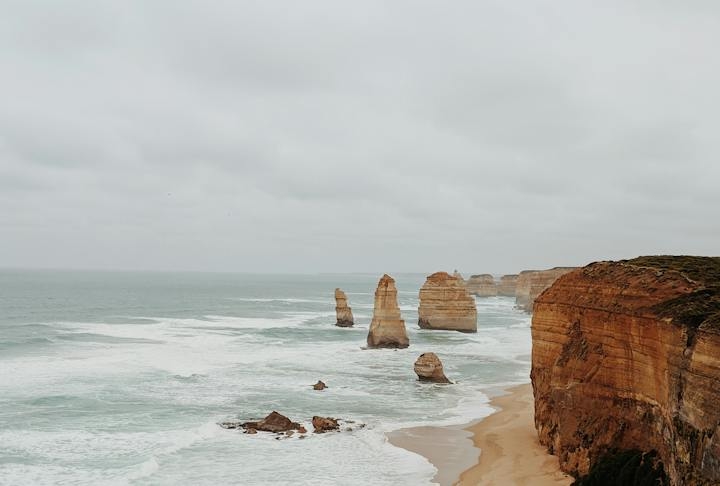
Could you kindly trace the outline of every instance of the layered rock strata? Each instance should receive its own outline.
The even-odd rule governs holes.
[[[528,270],[521,272],[518,276],[516,288],[516,306],[528,312],[532,312],[535,299],[546,289],[552,285],[559,277],[575,269],[574,267],[556,267],[546,270]]]
[[[530,308],[532,308],[532,304],[529,299],[530,294],[531,278],[533,274],[539,272],[536,270],[525,270],[520,272],[517,279],[516,284],[515,302],[517,307],[525,310],[530,302]]]
[[[489,274],[482,274],[478,275],[472,275],[466,283],[466,285],[468,292],[477,296],[482,297],[496,296],[498,293],[498,289],[494,277]]]
[[[426,281],[419,293],[418,326],[424,329],[451,330],[466,332],[477,332],[477,312],[474,299],[467,291],[466,287],[455,277],[445,272],[437,272],[427,277]]]
[[[348,305],[346,294],[340,289],[336,287],[335,291],[336,309],[336,326],[341,327],[352,327],[354,324],[354,320],[351,308]]]
[[[436,383],[451,383],[451,381],[445,376],[442,363],[438,356],[434,353],[430,352],[421,354],[415,362],[414,365],[414,370],[420,381],[426,381]]]
[[[598,474],[597,468],[617,463],[629,451],[639,459],[657,454],[672,485],[720,485],[720,258],[694,257],[641,257],[633,260],[595,263],[562,276],[536,300],[532,322],[533,351],[531,376],[535,401],[535,422],[540,442],[558,457],[563,470],[577,476]]]
[[[497,286],[497,295],[504,296],[510,296],[514,297],[516,294],[516,290],[518,275],[514,274],[508,274],[502,276]]]
[[[369,348],[405,348],[409,346],[409,342],[404,321],[401,316],[397,300],[397,290],[393,278],[385,274],[379,281],[375,294],[373,316],[367,338],[367,344]]]

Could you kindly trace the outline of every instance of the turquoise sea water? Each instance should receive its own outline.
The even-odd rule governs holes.
[[[257,485],[273,484],[414,485],[430,484],[435,470],[424,458],[387,444],[385,432],[409,425],[463,423],[488,414],[486,390],[499,385],[527,382],[530,363],[530,317],[514,309],[512,298],[478,298],[478,334],[420,330],[417,326],[418,291],[424,280],[424,275],[396,275],[401,309],[412,344],[406,350],[362,350],[372,312],[373,294],[379,275],[255,275],[231,274],[30,271],[0,271],[0,485],[75,484],[111,485],[228,484]],[[261,418],[274,409],[310,427],[312,415],[334,416],[368,424],[364,430],[277,440],[270,434],[247,435],[218,427],[218,421]],[[418,384],[412,365],[419,354],[430,350],[438,354],[455,386]],[[345,289],[356,319],[355,329],[334,327],[334,287]],[[330,387],[321,393],[310,388],[320,378]]]

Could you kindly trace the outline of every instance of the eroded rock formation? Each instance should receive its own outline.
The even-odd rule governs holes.
[[[313,385],[313,389],[317,391],[325,390],[323,389],[327,388],[327,386],[323,381],[319,380],[316,384]]]
[[[504,296],[516,296],[516,290],[518,275],[514,274],[508,274],[502,276],[497,286],[497,295]]]
[[[453,330],[464,332],[477,332],[477,312],[474,299],[467,291],[466,287],[460,283],[458,279],[445,272],[437,272],[427,277],[426,281],[419,293],[418,326],[424,329]]]
[[[414,370],[420,381],[427,381],[437,383],[451,383],[451,381],[445,376],[442,363],[439,358],[435,353],[429,352],[420,355],[414,363]]]
[[[278,433],[282,433],[293,430],[299,430],[304,428],[299,423],[293,422],[287,417],[275,411],[274,411],[260,421],[244,422],[223,422],[218,425],[227,429],[244,428],[246,433],[253,434],[259,431]]]
[[[547,270],[528,270],[521,272],[518,276],[516,288],[516,306],[528,312],[532,312],[535,299],[546,289],[552,285],[559,277],[575,269],[574,267],[557,267]]]
[[[453,277],[457,278],[460,283],[464,285],[467,283],[460,272],[456,269],[455,269],[453,273]]]
[[[494,277],[489,274],[481,274],[479,275],[472,275],[466,283],[466,287],[469,293],[481,297],[496,296],[498,293],[498,289]]]
[[[561,277],[536,300],[532,324],[532,379],[535,402],[535,422],[540,442],[559,458],[562,469],[577,476],[596,473],[594,466],[618,463],[615,459],[620,454],[643,454],[655,452],[662,463],[672,486],[720,484],[720,258],[690,257],[643,257],[627,261],[595,263]]]
[[[409,342],[404,321],[401,316],[397,300],[397,290],[393,278],[385,274],[379,281],[375,294],[373,316],[367,338],[367,344],[369,348],[405,348],[409,346]]]
[[[334,431],[339,430],[339,425],[338,420],[330,417],[313,416],[312,420],[312,424],[314,429],[314,433],[323,433],[329,431]]]
[[[352,327],[354,324],[354,320],[351,308],[348,305],[346,294],[340,289],[336,287],[335,291],[336,309],[336,326],[341,327]]]

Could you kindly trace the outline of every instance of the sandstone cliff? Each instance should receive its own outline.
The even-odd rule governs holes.
[[[516,294],[516,306],[528,312],[532,312],[534,301],[543,291],[549,287],[561,276],[575,269],[574,267],[557,267],[547,270],[527,270],[520,273],[517,279]]]
[[[518,275],[514,274],[508,274],[501,277],[500,281],[497,286],[497,294],[501,296],[516,296],[516,290]]]
[[[341,327],[352,327],[354,324],[354,320],[351,308],[348,305],[346,294],[340,289],[336,287],[335,291],[336,309],[336,326]]]
[[[467,280],[466,285],[468,292],[477,296],[483,297],[494,296],[498,295],[498,289],[494,277],[489,274],[482,274],[478,275],[473,275]]]
[[[672,486],[720,484],[720,258],[692,257],[642,257],[633,260],[595,263],[562,276],[536,300],[532,322],[532,379],[535,401],[535,422],[540,442],[558,456],[562,469],[578,476],[596,473],[601,466],[607,483],[608,467],[629,451],[644,453],[655,451]],[[635,465],[648,456],[635,456]]]
[[[437,272],[427,277],[426,281],[419,293],[418,325],[424,329],[432,329],[453,330],[465,332],[477,332],[477,312],[474,299],[467,291],[466,287],[455,277],[445,272]]]
[[[386,274],[379,281],[375,294],[373,317],[371,322],[367,339],[367,345],[371,348],[405,348],[409,346],[409,341],[404,322],[401,317],[400,311],[397,300],[397,291],[394,279]]]

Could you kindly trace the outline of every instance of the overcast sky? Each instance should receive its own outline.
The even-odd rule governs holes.
[[[387,1],[52,1],[0,1],[0,267],[196,270],[263,272],[386,272],[452,270],[499,273],[661,253],[720,255],[720,4],[715,1]]]

